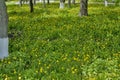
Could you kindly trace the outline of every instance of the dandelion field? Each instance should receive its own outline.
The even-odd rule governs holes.
[[[47,8],[42,8],[42,4],[35,5],[34,9],[34,13],[29,13],[29,9],[28,5],[23,5],[21,8],[17,5],[8,5],[9,25],[8,29],[9,37],[9,57],[4,59],[5,60],[0,60],[0,80],[119,80],[120,78],[120,7],[112,6],[105,7],[102,5],[89,5],[89,17],[78,17],[79,8],[79,4],[73,5],[72,4],[71,8],[59,9],[59,4],[51,3],[53,4],[47,5]]]

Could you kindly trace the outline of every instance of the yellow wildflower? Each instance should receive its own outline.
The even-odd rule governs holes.
[[[40,70],[41,74],[43,72],[43,68],[41,66]]]

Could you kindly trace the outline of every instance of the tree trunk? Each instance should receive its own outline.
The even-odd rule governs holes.
[[[80,11],[79,16],[88,16],[88,0],[81,0],[80,5]]]
[[[36,0],[33,0],[33,4],[36,5]]]
[[[65,5],[65,0],[60,0],[60,8],[63,9]]]
[[[22,6],[22,0],[19,0],[19,5]]]
[[[72,4],[75,4],[75,0],[72,0]]]
[[[35,10],[33,8],[33,4],[32,0],[30,0],[30,11],[31,13]]]
[[[68,6],[70,9],[71,5],[71,0],[68,0]]]
[[[112,3],[116,2],[114,1],[116,0],[112,0]]]
[[[45,0],[43,0],[43,8],[45,8],[46,7]]]
[[[0,0],[0,59],[4,59],[3,58],[8,56],[8,18],[7,11],[5,3],[5,0]]]
[[[108,1],[106,0],[104,2],[106,7],[107,5],[108,7]]]
[[[51,3],[49,2],[51,1],[47,0],[47,4]]]

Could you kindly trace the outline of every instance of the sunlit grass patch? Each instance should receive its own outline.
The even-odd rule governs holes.
[[[51,4],[46,7],[48,8],[42,8],[42,4],[37,4],[34,8],[35,13],[29,13],[29,6],[24,4],[22,8],[17,5],[8,5],[9,22],[8,33],[13,36],[9,38],[9,43],[10,41],[9,48],[9,57],[3,60],[0,60],[0,79],[9,79],[7,80],[19,79],[23,80],[26,79],[35,80],[39,79],[44,80],[82,80],[80,79],[89,80],[102,80],[111,79],[115,80],[119,79],[120,71],[120,54],[119,56],[120,50],[120,18],[119,20],[120,12],[119,7],[109,7],[99,6],[89,5],[89,16],[87,17],[80,17],[78,16],[79,10],[79,4],[75,5],[76,6],[72,5],[72,8],[59,9],[59,4]]]

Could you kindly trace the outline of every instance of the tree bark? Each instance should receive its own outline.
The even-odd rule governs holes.
[[[8,18],[6,6],[4,0],[0,0],[0,38],[4,38],[8,37]]]
[[[63,9],[65,5],[65,0],[60,0],[60,8]]]
[[[5,4],[5,0],[0,0],[0,59],[4,59],[3,58],[8,56],[8,20],[7,9]]]
[[[71,0],[68,0],[68,6],[70,9],[71,5]]]
[[[49,2],[51,1],[47,0],[47,4],[51,3]]]
[[[22,1],[24,0],[19,0],[19,5],[22,6]]]
[[[30,0],[30,11],[31,13],[35,10],[33,8],[33,4],[32,0]]]
[[[45,0],[43,0],[43,8],[45,8],[46,7]]]
[[[80,11],[79,16],[88,16],[88,0],[81,0],[80,5]]]
[[[108,1],[106,0],[104,1],[106,8],[108,5]]]
[[[33,4],[36,5],[36,0],[33,0]]]
[[[75,4],[75,0],[72,0],[72,4]]]

